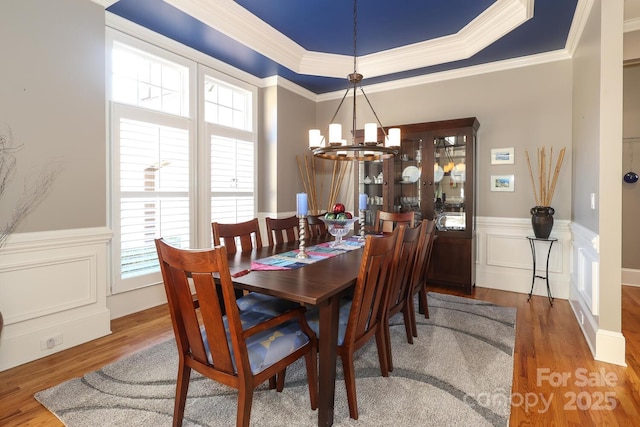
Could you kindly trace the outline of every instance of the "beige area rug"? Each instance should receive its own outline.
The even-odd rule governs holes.
[[[429,292],[430,320],[419,315],[418,336],[413,345],[407,343],[401,316],[392,319],[392,338],[394,370],[388,378],[380,376],[376,347],[373,341],[359,351],[355,362],[360,420],[349,419],[341,367],[338,361],[334,426],[507,426],[510,412],[516,309],[498,306],[481,301]],[[53,413],[67,426],[171,426],[177,370],[177,353],[174,340],[170,340],[106,366],[100,370],[37,393],[34,397]],[[255,392],[250,424],[257,426],[317,426],[317,412],[310,409],[303,361],[299,361],[287,370],[285,390],[280,394],[263,386]],[[235,426],[236,391],[194,374],[190,387],[183,426]]]

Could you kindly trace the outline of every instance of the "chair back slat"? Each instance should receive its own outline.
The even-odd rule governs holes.
[[[382,232],[387,233],[391,232],[400,224],[404,224],[408,227],[414,227],[415,220],[415,216],[414,212],[395,212],[377,211],[374,229],[377,232]]]
[[[213,244],[216,246],[225,245],[228,254],[233,254],[239,251],[249,251],[256,247],[263,247],[258,218],[253,219],[245,222],[235,223],[224,223],[212,222]]]
[[[287,218],[271,218],[269,217],[265,218],[269,242],[269,247],[287,242],[298,240],[299,236],[298,225],[299,227],[299,220],[295,215]]]
[[[415,257],[414,263],[415,267],[411,273],[410,284],[408,288],[408,298],[412,298],[424,284],[429,266],[433,245],[435,238],[435,221],[426,219],[422,221],[422,230]]]
[[[408,289],[411,285],[414,271],[414,267],[418,268],[420,267],[415,265],[416,255],[424,228],[424,224],[421,222],[415,227],[407,227],[404,232],[401,244],[397,245],[397,249],[394,255],[394,266],[395,272],[394,279],[389,290],[389,307],[390,315],[396,314],[402,307],[407,297]]]
[[[309,237],[326,237],[328,234],[328,230],[325,223],[320,219],[320,216],[324,216],[324,213],[319,215],[309,215],[307,218],[307,225],[308,229]]]

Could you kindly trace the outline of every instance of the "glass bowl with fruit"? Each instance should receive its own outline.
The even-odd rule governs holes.
[[[350,212],[346,212],[344,205],[337,203],[339,204],[334,205],[332,212],[328,212],[320,218],[327,226],[328,232],[336,239],[331,243],[331,247],[339,246],[342,242],[342,237],[348,234],[357,218],[354,218]]]

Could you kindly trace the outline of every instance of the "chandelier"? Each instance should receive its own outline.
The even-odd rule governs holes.
[[[390,128],[387,134],[360,83],[364,77],[356,71],[357,59],[357,0],[354,0],[353,62],[355,71],[347,76],[350,86],[345,92],[332,118],[328,130],[328,140],[324,137],[319,129],[309,129],[309,148],[315,157],[334,160],[354,160],[371,161],[391,158],[397,154],[400,144],[400,128]],[[372,111],[377,123],[365,123],[364,128],[364,137],[361,142],[356,142],[356,98],[358,87]],[[351,143],[347,144],[346,140],[342,138],[342,125],[333,122],[351,89],[353,93],[352,127],[351,138]],[[378,124],[382,130],[383,140],[378,142]]]

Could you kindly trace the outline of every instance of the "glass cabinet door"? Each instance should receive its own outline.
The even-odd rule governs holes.
[[[367,209],[365,213],[365,227],[371,227],[375,221],[377,210],[384,210],[385,201],[383,188],[385,182],[383,161],[364,161],[359,163],[359,175],[358,180],[359,194],[367,194]]]
[[[466,181],[466,135],[436,136],[433,141],[434,158],[433,171],[434,193],[434,214],[437,229],[443,231],[466,231],[465,187]]]
[[[423,208],[422,203],[422,199],[421,184],[423,180],[422,175],[423,160],[422,151],[422,145],[423,139],[417,136],[407,135],[402,141],[400,151],[394,158],[393,171],[394,169],[393,208],[393,212],[414,212],[416,223],[421,221]]]

